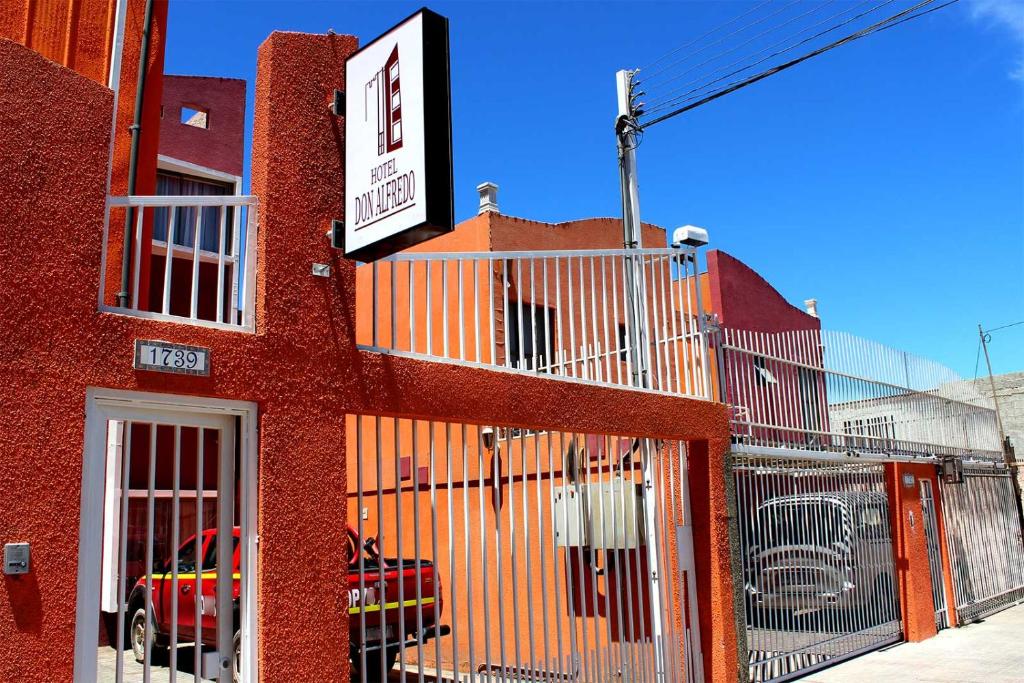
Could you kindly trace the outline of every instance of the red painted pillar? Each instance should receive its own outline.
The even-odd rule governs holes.
[[[737,633],[737,616],[731,557],[729,506],[728,501],[729,474],[726,467],[726,459],[729,449],[728,439],[689,442],[687,457],[689,476],[697,590],[705,680],[718,682],[745,680],[746,671],[741,678]]]
[[[344,89],[345,60],[358,46],[354,36],[273,33],[259,49],[254,115],[252,183],[260,204],[257,262],[264,277],[257,284],[257,325],[269,345],[265,350],[283,359],[276,369],[282,384],[261,407],[259,473],[259,674],[262,681],[345,681],[349,679],[348,586],[346,568],[342,565],[347,519],[344,392],[338,389],[356,382],[347,372],[354,366],[354,263],[337,258],[332,279],[311,278],[311,264],[336,258],[325,237],[331,219],[343,216],[344,158],[343,121],[328,110],[334,89]],[[287,372],[299,377],[305,362],[325,362],[322,372],[332,388],[289,385]]]
[[[906,640],[912,642],[924,640],[936,634],[931,578],[923,511],[921,506],[919,480],[934,478],[934,464],[891,463],[886,465],[886,482],[890,503],[890,511],[897,578],[897,592],[899,596]]]

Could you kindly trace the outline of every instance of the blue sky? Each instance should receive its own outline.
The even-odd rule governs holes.
[[[670,228],[688,223],[707,227],[713,244],[747,262],[794,304],[815,296],[825,326],[854,333],[942,361],[969,378],[976,370],[978,322],[989,328],[1024,320],[1024,0],[962,0],[958,4],[840,49],[648,130],[638,152],[642,219]],[[590,216],[621,215],[612,121],[615,113],[614,71],[644,65],[754,6],[755,2],[656,2],[439,2],[428,5],[451,20],[456,219],[475,214],[475,186],[486,179],[499,183],[501,212],[552,222]],[[171,0],[166,72],[244,78],[249,81],[249,132],[258,45],[274,30],[351,33],[366,42],[421,6],[402,2],[231,2]],[[1024,370],[1024,324],[993,333],[991,350],[995,372]],[[855,3],[837,1],[822,19]],[[811,2],[801,2],[793,12],[813,9]],[[909,4],[899,0],[886,15]]]

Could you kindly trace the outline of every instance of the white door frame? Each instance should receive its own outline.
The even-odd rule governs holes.
[[[257,512],[257,404],[250,402],[158,393],[117,390],[91,387],[86,389],[86,411],[79,538],[74,663],[74,681],[84,683],[96,681],[97,672],[98,630],[103,536],[108,420],[159,421],[159,415],[169,413],[194,419],[214,415],[240,417],[239,443],[240,461],[240,524],[243,534],[241,541],[242,564],[248,569],[248,580],[243,582],[245,593],[242,597],[246,606],[242,631],[242,669],[246,681],[258,681],[257,659],[258,637],[256,625],[258,587],[256,566],[258,537],[256,532]]]

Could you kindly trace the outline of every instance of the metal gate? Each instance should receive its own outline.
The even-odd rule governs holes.
[[[943,518],[951,566],[957,622],[961,624],[976,620],[1024,600],[1024,547],[1010,472],[1001,467],[964,465],[963,483],[947,483],[944,478],[941,485]]]
[[[196,399],[208,407],[157,406],[153,396],[111,391],[114,396],[90,397],[87,422],[74,680],[112,682],[185,678],[226,683],[254,680],[255,624],[252,574],[255,546],[252,521],[254,473],[245,456],[253,435],[241,432],[238,413],[223,402]]]
[[[699,683],[703,681],[686,488],[683,446],[649,439],[350,415],[348,427],[350,646],[353,680],[373,683],[399,675],[402,681],[634,681]]]
[[[750,681],[780,681],[803,675],[811,671],[901,639],[888,502],[882,465],[842,458],[802,459],[733,454],[737,507],[737,529],[741,546]]]
[[[948,610],[946,600],[942,553],[932,484],[930,480],[921,480],[919,483],[929,563],[935,618],[936,628],[940,630],[949,627]]]

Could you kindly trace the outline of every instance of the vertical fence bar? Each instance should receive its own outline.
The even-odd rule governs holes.
[[[181,425],[174,425],[174,432],[172,479],[172,527],[171,550],[171,605],[169,662],[171,679],[176,681],[177,675],[178,621],[179,564],[178,557],[178,551],[180,544],[180,481],[181,459]]]
[[[139,290],[139,283],[141,267],[141,257],[142,235],[144,219],[145,207],[141,206],[136,208],[137,214],[134,243],[134,257],[132,263],[132,290],[130,307],[134,310],[138,310],[139,306],[138,296]],[[130,211],[131,207],[126,207],[125,210]]]
[[[128,606],[126,602],[127,596],[127,576],[128,523],[130,500],[129,496],[132,438],[134,423],[125,421],[123,425],[122,469],[121,476],[119,535],[118,562],[118,604],[116,636],[118,640],[115,653],[115,683],[123,683],[124,673],[125,617]],[[116,427],[116,423],[108,422],[108,430],[112,424]]]
[[[155,642],[154,621],[153,591],[154,540],[155,490],[157,447],[157,437],[158,425],[150,422],[150,436],[148,460],[147,491],[145,574],[146,580],[145,618],[144,639],[145,646],[143,679],[145,683],[150,683],[152,673],[151,669],[152,649],[150,643]]]
[[[202,620],[204,614],[203,607],[203,563],[204,513],[203,509],[204,499],[204,450],[205,442],[204,438],[205,430],[200,426],[197,430],[196,476],[196,517],[195,554],[196,559],[195,574],[194,604],[195,616],[194,622],[195,626],[193,671],[195,683],[201,682],[202,670]]]
[[[167,233],[163,281],[162,301],[161,310],[164,315],[169,314],[170,306],[170,291],[172,279],[174,232],[176,219],[177,206],[172,206],[169,213],[169,219]]]
[[[190,297],[190,318],[194,319],[198,319],[198,302],[200,250],[203,210],[202,206],[195,207],[196,215],[193,238],[192,271]]]
[[[218,207],[218,219],[217,278],[216,321],[223,322],[224,314],[225,263],[225,252],[226,222],[227,206]],[[247,258],[254,258],[253,254],[247,254]],[[240,211],[242,207],[236,207],[235,211]]]

